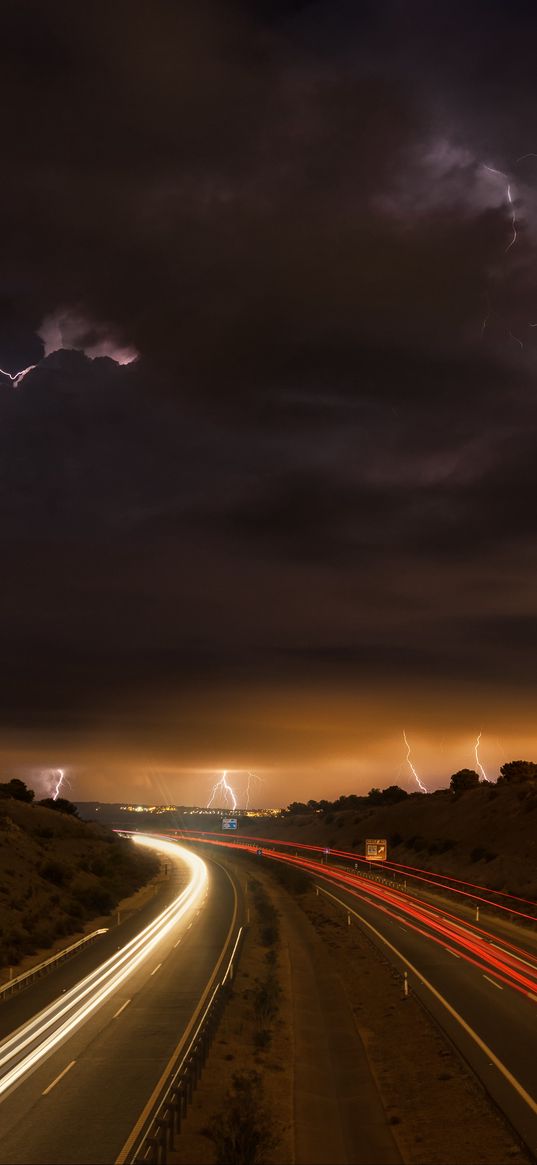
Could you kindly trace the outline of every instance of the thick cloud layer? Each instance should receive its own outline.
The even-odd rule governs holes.
[[[487,707],[506,711],[503,731],[534,696],[537,619],[535,522],[537,389],[537,147],[532,120],[536,89],[530,48],[537,18],[528,5],[388,3],[358,6],[341,3],[180,4],[161,1],[80,8],[35,5],[28,35],[28,6],[7,9],[0,53],[14,113],[6,128],[0,206],[4,238],[0,311],[0,366],[12,372],[37,364],[19,385],[0,383],[0,524],[3,546],[1,717],[13,749],[23,733],[57,754],[112,733],[126,754],[159,749],[171,765],[230,764],[229,753],[255,768],[309,762],[348,765],[367,778],[368,748],[384,733],[396,760],[402,715],[433,740],[435,705],[443,733],[485,727]],[[317,735],[319,693],[330,708],[330,724]],[[277,699],[285,709],[274,728],[270,710]]]

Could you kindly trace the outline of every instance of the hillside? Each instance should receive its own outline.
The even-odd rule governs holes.
[[[10,798],[0,800],[0,967],[16,966],[22,958],[39,950],[47,950],[58,938],[79,932],[87,921],[107,913],[123,898],[128,896],[152,878],[159,868],[157,859],[98,824],[86,823],[56,811]]]
[[[283,811],[279,817],[238,817],[238,833],[287,841],[310,842],[315,845],[352,851],[363,856],[365,838],[388,838],[388,859],[477,882],[537,900],[537,777],[527,780],[482,784],[456,795],[448,788],[429,794],[413,793],[392,804],[377,805],[368,797],[354,798],[358,803],[352,808],[326,803],[326,809],[296,812]],[[179,809],[156,813],[129,812],[119,805],[99,803],[81,803],[78,808],[83,816],[97,818],[124,827],[145,830],[177,830],[212,831],[221,834],[219,817],[214,814],[196,813]]]
[[[537,786],[534,780],[517,784],[481,785],[456,797],[447,789],[431,794],[413,794],[398,804],[323,813],[287,814],[278,819],[239,819],[239,832],[289,841],[294,840],[332,848],[351,850],[363,855],[365,838],[388,838],[388,859],[470,880],[537,900]],[[206,824],[198,827],[214,829],[204,818]]]

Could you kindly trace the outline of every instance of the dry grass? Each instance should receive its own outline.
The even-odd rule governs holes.
[[[259,1023],[256,1011],[256,993],[266,980],[270,965],[267,961],[268,948],[262,945],[261,932],[264,924],[255,908],[250,896],[251,925],[244,943],[235,979],[233,995],[225,1010],[191,1107],[177,1143],[177,1152],[170,1157],[171,1165],[211,1165],[215,1160],[214,1145],[202,1132],[213,1116],[222,1110],[235,1073],[257,1071],[261,1078],[263,1103],[271,1118],[276,1144],[267,1157],[273,1165],[291,1165],[294,1159],[292,1104],[292,1065],[293,1059],[290,969],[287,949],[282,939],[277,943],[275,970],[281,991],[277,1015],[270,1025],[270,1044],[265,1048],[257,1047],[258,1033],[264,1029]],[[259,875],[273,902],[277,905],[277,894],[269,879]]]
[[[155,875],[159,866],[157,859],[99,826],[88,824],[49,809],[4,799],[0,804],[0,979],[7,980],[10,966],[17,972],[62,946],[67,945],[89,929],[93,929],[121,900],[130,896]]]

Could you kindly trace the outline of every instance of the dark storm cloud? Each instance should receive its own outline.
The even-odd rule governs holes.
[[[128,368],[73,352],[48,357],[15,389],[7,382],[0,388],[0,517],[3,550],[1,690],[5,722],[70,723],[86,726],[151,693],[314,676],[426,681],[464,669],[482,683],[502,671],[532,684],[536,392],[537,210],[529,167],[511,172],[519,238],[507,253],[512,227],[505,180],[484,167],[505,167],[532,147],[531,13],[526,6],[485,4],[185,3],[157,2],[103,6],[9,5],[2,20],[2,75],[12,110],[3,138],[0,366],[10,371],[40,359],[42,319],[64,309],[85,321],[79,346],[98,340],[104,328],[142,356]]]

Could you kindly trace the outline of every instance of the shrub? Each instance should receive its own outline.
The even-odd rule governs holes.
[[[254,992],[253,999],[257,1022],[261,1026],[265,1026],[274,1019],[278,1011],[281,994],[281,988],[274,972],[270,971],[265,981],[257,986]]]
[[[273,1120],[266,1110],[263,1101],[259,1074],[255,1072],[234,1073],[232,1085],[226,1096],[222,1110],[216,1113],[208,1125],[202,1130],[204,1135],[212,1141],[215,1149],[215,1165],[263,1165],[267,1154],[277,1144],[273,1129]]]
[[[270,1030],[266,1028],[261,1028],[254,1033],[254,1047],[258,1050],[264,1050],[269,1047],[272,1038],[272,1034]]]
[[[489,862],[493,860],[497,857],[497,854],[487,850],[481,846],[477,846],[472,849],[470,856],[471,862],[478,862],[482,860]]]
[[[62,886],[66,884],[71,880],[72,874],[71,869],[64,864],[55,859],[51,859],[44,864],[40,870],[41,877],[55,885]]]

